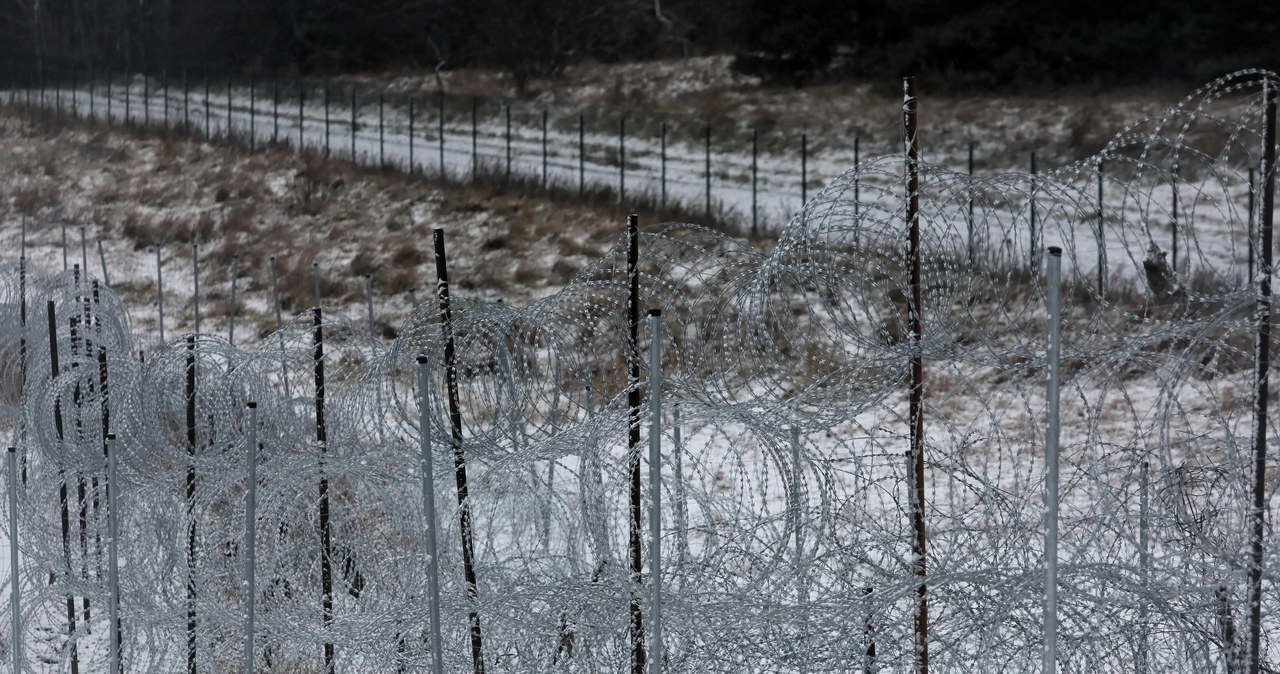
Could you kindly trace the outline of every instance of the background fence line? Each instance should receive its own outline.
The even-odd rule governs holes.
[[[814,182],[838,175],[857,160],[858,149],[848,156],[815,154],[812,133],[758,129],[735,120],[672,116],[659,119],[640,117],[643,111],[598,109],[577,115],[579,139],[576,153],[567,141],[574,115],[557,114],[551,131],[547,108],[513,106],[513,99],[484,99],[438,92],[434,135],[418,104],[430,99],[431,92],[414,95],[370,85],[347,84],[349,120],[334,108],[341,96],[329,96],[334,86],[327,81],[271,79],[271,102],[257,97],[262,81],[248,73],[202,74],[203,92],[188,89],[189,72],[182,69],[182,89],[169,87],[169,74],[132,66],[87,64],[12,56],[3,62],[1,79],[13,90],[36,94],[33,109],[91,119],[102,113],[108,126],[120,121],[132,127],[189,131],[193,108],[204,139],[236,142],[254,151],[268,143],[315,150],[362,165],[473,183],[499,173],[509,182],[511,172],[530,182],[581,196],[598,190],[613,194],[625,211],[656,202],[663,211],[690,211],[746,231],[776,231],[801,208]],[[440,164],[433,168],[417,162],[417,150],[437,146]],[[357,120],[356,114],[376,98],[378,119]],[[344,131],[350,138],[346,153],[336,153],[333,139]],[[887,151],[894,147],[893,133],[886,133],[881,143]],[[280,107],[291,100],[298,103],[294,115]],[[753,137],[757,140],[758,162],[751,161]],[[258,117],[270,117],[270,126],[258,124]],[[111,107],[123,98],[123,112]],[[637,122],[629,125],[623,120],[630,114]],[[46,106],[46,92],[55,96]]]
[[[261,339],[185,334],[139,358],[126,307],[80,265],[64,272],[0,266],[0,295],[50,307],[47,326],[3,322],[1,345],[32,344],[24,375],[5,369],[0,404],[30,457],[28,484],[8,480],[19,505],[21,593],[29,657],[107,668],[103,605],[111,606],[105,542],[118,543],[122,654],[127,672],[170,672],[192,659],[209,671],[240,667],[245,627],[248,402],[258,403],[255,503],[255,661],[268,670],[351,669],[476,668],[470,636],[482,618],[486,670],[618,671],[635,662],[632,606],[656,585],[629,565],[632,514],[660,501],[661,653],[647,653],[674,672],[819,671],[913,660],[919,588],[909,504],[917,492],[928,537],[929,660],[937,670],[1040,671],[1044,582],[1045,279],[1029,262],[1040,246],[1062,246],[1061,505],[1058,535],[1058,663],[1064,671],[1129,671],[1139,666],[1241,672],[1256,628],[1262,661],[1274,660],[1276,549],[1255,538],[1255,333],[1270,317],[1257,307],[1264,278],[1241,278],[1247,249],[1272,247],[1245,209],[1249,170],[1274,181],[1258,119],[1275,74],[1252,70],[1211,83],[1159,118],[1136,123],[1099,157],[1062,171],[978,177],[898,156],[869,159],[822,189],[768,250],[692,224],[650,228],[618,243],[563,288],[522,308],[453,296],[449,320],[434,306],[419,307],[390,341],[317,305]],[[645,377],[660,369],[638,357],[659,340],[661,376],[659,498],[630,500]],[[910,200],[919,200],[919,272],[913,280],[902,239]],[[662,311],[663,330],[628,338],[627,304]],[[450,451],[429,452],[434,518],[424,500],[423,446],[429,436],[451,438]],[[438,565],[442,653],[431,646],[430,565]],[[452,504],[445,491],[457,454],[467,460],[467,498]],[[1175,164],[1179,190],[1179,265],[1167,260]],[[114,432],[118,479],[106,481],[103,444]],[[1105,250],[1111,284],[1099,292],[1093,271]],[[1103,159],[1111,202],[1094,197]],[[920,174],[919,189],[903,194],[908,168]],[[119,517],[119,537],[104,536],[108,514]],[[912,362],[922,364],[918,387],[907,379]],[[441,534],[430,555],[427,530]],[[327,497],[327,523],[315,518]]]

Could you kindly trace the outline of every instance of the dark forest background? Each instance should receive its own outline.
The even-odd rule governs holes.
[[[11,0],[0,18],[0,35],[8,52],[161,69],[198,68],[311,75],[386,69],[426,69],[477,66],[504,68],[523,83],[587,58],[607,62],[717,53],[738,54],[737,67],[776,82],[795,85],[842,79],[886,81],[911,73],[937,91],[1022,91],[1067,85],[1117,86],[1138,82],[1196,82],[1240,67],[1280,68],[1280,2],[1153,0],[1006,0],[982,2],[959,0],[340,0]]]

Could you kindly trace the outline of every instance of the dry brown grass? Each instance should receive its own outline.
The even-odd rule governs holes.
[[[546,272],[537,265],[527,262],[521,262],[516,268],[513,273],[511,279],[515,283],[528,286],[537,285],[546,281]]]
[[[247,201],[230,208],[223,212],[220,230],[223,236],[230,237],[241,235],[253,235],[257,233],[257,206],[255,202]]]
[[[553,264],[551,268],[551,275],[550,282],[558,284],[567,284],[581,269],[581,267],[563,258],[559,258]]]
[[[33,216],[43,209],[52,206],[54,202],[53,191],[43,186],[26,186],[15,192],[13,198],[14,207],[21,215]]]
[[[411,242],[407,242],[398,246],[392,253],[390,257],[390,264],[398,268],[410,268],[418,266],[427,260],[426,254]]]
[[[294,255],[278,260],[280,266],[279,289],[282,307],[293,313],[315,305],[315,279],[319,280],[320,301],[325,305],[339,304],[355,300],[362,296],[363,290],[362,284],[356,279],[333,273],[330,269],[317,268],[313,277],[313,260],[319,259],[319,248],[310,247]]]

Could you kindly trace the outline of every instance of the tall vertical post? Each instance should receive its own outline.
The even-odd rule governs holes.
[[[379,169],[386,169],[385,152],[385,93],[380,91],[378,98],[379,137]]]
[[[80,235],[82,256],[81,267],[87,280],[88,277],[87,250],[87,234],[85,226],[80,226],[79,229]]]
[[[415,100],[411,94],[408,99],[408,171],[411,175],[416,170],[415,155]]]
[[[99,345],[97,351],[99,393],[99,402],[103,443],[102,448],[105,461],[109,450],[106,439],[111,436],[109,383],[108,368],[107,347]],[[98,483],[95,477],[93,481],[94,492],[93,507],[96,513],[99,507],[98,493],[97,491]],[[101,556],[101,543],[100,534],[95,533],[96,549],[97,553]],[[94,303],[99,302],[95,287]]]
[[[65,470],[59,467],[59,502],[62,543],[65,566],[64,573],[69,579],[72,573],[71,564],[71,550],[69,488]],[[46,306],[51,375],[51,379],[56,379],[61,373],[57,336],[56,306],[54,300],[48,300]],[[76,632],[76,609],[74,596],[69,591],[65,598],[68,627],[67,632],[71,674],[78,674],[79,670],[78,648]],[[60,399],[54,401],[54,424],[57,441],[61,442],[64,438],[64,426]]]
[[[1179,189],[1179,165],[1175,162],[1172,171],[1171,182],[1172,194],[1171,217],[1171,264],[1170,269],[1176,274],[1178,267],[1178,234],[1179,230],[1178,213]]]
[[[230,345],[234,346],[235,342],[235,323],[237,311],[237,303],[238,255],[233,254],[231,260],[230,280],[229,317],[229,324],[228,341]]]
[[[204,84],[204,134],[206,142],[211,140],[211,108],[210,81],[208,69],[206,67],[203,72]]]
[[[643,568],[642,557],[642,491],[640,459],[640,422],[641,408],[640,385],[640,355],[638,337],[639,321],[638,246],[638,215],[630,214],[627,221],[628,243],[627,263],[628,287],[627,311],[629,327],[626,346],[626,356],[628,368],[628,458],[630,477],[630,514],[628,548],[630,568],[630,618],[631,674],[646,674],[646,652],[644,636],[644,626],[639,593]]]
[[[1262,159],[1259,176],[1263,184],[1259,218],[1259,262],[1257,271],[1255,320],[1257,324],[1257,338],[1255,342],[1255,374],[1253,444],[1254,471],[1251,549],[1249,576],[1250,634],[1248,662],[1250,674],[1257,674],[1260,670],[1260,654],[1262,587],[1262,568],[1264,548],[1266,504],[1266,455],[1272,310],[1271,289],[1273,242],[1272,228],[1275,186],[1276,100],[1276,82],[1264,78],[1264,121]]]
[[[802,194],[801,209],[808,203],[807,194],[807,156],[808,152],[807,143],[807,133],[802,133],[801,138],[801,196]]]
[[[246,554],[244,563],[245,603],[244,658],[245,665],[244,672],[254,672],[254,645],[256,590],[256,492],[257,485],[256,468],[258,460],[257,445],[257,402],[247,402],[246,407],[249,418],[246,441],[247,467],[246,492],[245,541]]]
[[[159,337],[161,343],[165,343],[164,326],[164,305],[163,282],[160,246],[156,246],[155,251],[156,262],[157,284],[158,320]]]
[[[578,154],[579,164],[579,188],[578,186],[579,197],[583,196],[585,189],[585,118],[583,113],[579,113],[578,130],[579,150]]]
[[[855,221],[859,217],[861,205],[860,202],[860,173],[855,172],[854,179],[854,213]],[[856,135],[854,143],[854,160],[855,166],[860,165],[860,136]]]
[[[1255,248],[1254,244],[1255,206],[1255,170],[1251,167],[1248,172],[1247,232],[1248,245],[1247,256],[1247,275],[1246,282],[1252,286],[1254,279]]]
[[[1038,274],[1040,266],[1039,239],[1037,224],[1038,217],[1036,200],[1037,178],[1036,154],[1033,150],[1030,154],[1030,184],[1029,207],[1030,247],[1030,260],[1033,272]]]
[[[256,150],[256,78],[251,76],[249,86],[249,151],[252,155]]]
[[[298,87],[299,91],[298,96],[298,119],[299,123],[298,142],[298,152],[301,153],[305,147],[305,138],[304,134],[305,128],[305,88],[303,84],[299,82]]]
[[[131,113],[131,105],[132,96],[128,96],[133,87],[133,83],[128,76],[129,74],[128,69],[125,69],[124,90],[124,127],[129,128],[129,113]]]
[[[474,184],[477,180],[479,168],[478,147],[478,100],[474,95],[471,99],[471,182]]]
[[[542,110],[541,125],[542,155],[542,188],[545,192],[549,186],[548,173],[548,113],[545,107]]]
[[[77,315],[70,318],[69,340],[72,348],[71,370],[78,373],[83,350],[84,361],[87,362],[87,329],[82,330],[90,301],[86,297],[81,305],[77,297]],[[81,476],[77,481],[77,490],[79,539],[81,558],[80,572],[83,579],[87,579],[89,554],[87,533],[88,504],[85,478]],[[78,383],[73,387],[74,425],[74,435],[76,444],[85,443],[85,431],[83,415],[83,405],[82,386]],[[83,617],[86,628],[91,624],[90,597],[82,595]],[[74,265],[73,273],[77,287],[79,286],[79,265]]]
[[[278,79],[273,79],[272,86],[272,141],[273,145],[278,144],[279,140],[279,83]]]
[[[437,290],[443,335],[445,343],[445,367],[456,484],[459,507],[459,522],[464,571],[469,608],[470,640],[474,674],[484,674],[483,641],[481,623],[476,603],[478,599],[478,585],[475,571],[471,508],[468,498],[468,485],[463,442],[461,413],[459,404],[456,353],[451,316],[446,254],[443,229],[435,228],[433,234],[437,275]]]
[[[667,123],[664,119],[661,123],[660,134],[660,209],[666,210],[667,194]]]
[[[357,115],[358,107],[356,95],[355,86],[351,85],[349,93],[350,97],[350,135],[349,139],[350,147],[350,156],[351,160],[354,164],[358,164],[358,159],[356,143],[357,127]]]
[[[1097,281],[1099,298],[1101,298],[1105,289],[1106,269],[1106,240],[1104,228],[1105,222],[1104,189],[1104,161],[1100,159],[1098,164],[1097,187],[1098,219],[1098,276]]]
[[[9,446],[7,452],[8,500],[11,585],[10,589],[11,611],[11,650],[13,669],[15,673],[23,671],[23,646],[24,640],[22,628],[21,602],[20,591],[21,585],[19,559],[18,504],[17,506],[18,478],[16,447]]]
[[[662,664],[661,600],[662,596],[661,564],[661,445],[662,372],[661,355],[662,316],[660,309],[652,309],[649,314],[650,349],[649,380],[650,423],[649,430],[649,483],[650,491],[649,524],[650,535],[649,548],[649,571],[651,587],[651,594],[648,673],[661,674]]]
[[[123,674],[120,628],[120,594],[118,552],[119,524],[119,482],[117,476],[118,448],[116,435],[114,433],[106,435],[107,470],[106,492],[108,524],[108,579],[110,591],[109,614],[109,671],[113,674]]]
[[[918,674],[928,674],[928,614],[926,578],[926,534],[924,517],[925,495],[923,400],[924,396],[924,372],[922,354],[923,339],[921,316],[922,309],[919,204],[919,150],[917,134],[917,100],[915,96],[913,78],[907,77],[904,81],[904,137],[907,163],[907,202],[906,217],[909,228],[908,261],[911,267],[911,301],[909,307],[909,320],[912,340],[910,406],[910,447],[914,492],[911,498],[911,515],[913,532],[913,572],[918,581],[917,595],[918,599],[915,615],[915,646],[916,670]]]
[[[194,325],[196,335],[200,334],[201,330],[200,300],[199,279],[199,254],[198,243],[193,242],[192,246],[193,264],[193,295]]]
[[[375,323],[373,297],[373,281],[372,276],[365,276],[365,288],[367,319],[370,340],[377,340],[377,336],[375,330]]]
[[[420,354],[417,358],[418,368],[420,448],[420,454],[425,527],[426,551],[432,668],[432,674],[444,674],[440,614],[440,597],[437,546],[437,521],[435,507],[434,480],[429,407],[428,358]]]
[[[509,183],[511,178],[512,166],[512,137],[511,114],[511,106],[509,102],[504,106],[505,124],[505,167],[504,182]]]
[[[672,420],[673,442],[672,450],[673,466],[675,506],[675,525],[677,537],[678,553],[676,579],[680,579],[688,561],[689,553],[687,525],[687,515],[683,476],[682,457],[683,449],[681,431],[681,406],[677,403],[672,405]]]
[[[803,530],[803,518],[801,514],[803,474],[803,466],[801,456],[801,432],[799,426],[792,426],[790,435],[793,473],[789,504],[792,515],[795,543],[793,563],[797,581],[796,586],[797,603],[802,612],[801,635],[807,634],[808,629],[807,624],[808,618],[807,609],[809,601],[808,587],[803,565],[803,551],[804,547]],[[803,658],[799,664],[800,674],[808,674],[807,661]],[[797,650],[802,654],[806,651],[802,640]]]
[[[279,277],[276,256],[269,256],[269,266],[271,286],[272,303],[276,319],[276,328],[279,338],[281,357],[281,375],[286,399],[291,399],[287,365],[288,361],[284,335],[281,331],[282,325],[282,308],[279,295],[278,278]]]
[[[1044,635],[1042,671],[1046,674],[1055,674],[1057,665],[1057,573],[1059,481],[1058,458],[1060,427],[1059,410],[1059,383],[1061,312],[1061,248],[1054,246],[1048,249],[1047,311],[1048,315],[1047,338],[1047,412],[1045,450],[1046,479],[1045,484],[1045,582],[1043,611]]]
[[[967,255],[970,267],[973,267],[975,259],[974,236],[974,196],[973,192],[974,160],[974,153],[975,143],[971,141],[968,144],[968,173],[969,179],[967,185],[967,212],[966,216],[967,236]]]
[[[1148,655],[1149,651],[1148,603],[1145,590],[1149,587],[1150,573],[1149,514],[1149,462],[1145,459],[1141,462],[1139,487],[1140,491],[1139,545],[1139,579],[1140,587],[1143,591],[1140,596],[1139,611],[1139,629],[1137,671],[1149,671]]]
[[[20,378],[18,383],[21,391],[26,392],[28,380],[27,333],[28,326],[27,305],[26,280],[26,219],[24,215],[22,223],[21,253],[19,259],[19,322],[20,336],[19,340]],[[27,485],[27,450],[24,443],[21,459],[21,477],[23,486]],[[20,442],[26,438],[27,426],[23,421],[20,426]]]
[[[329,483],[325,467],[327,455],[326,394],[325,383],[323,322],[320,304],[318,273],[313,263],[313,280],[316,286],[316,305],[312,308],[313,326],[313,359],[315,390],[314,406],[315,412],[316,437],[319,453],[318,513],[321,548],[322,624],[326,630],[332,626],[334,614],[332,558],[332,532],[330,514]],[[323,648],[325,674],[335,674],[335,646],[327,636]]]
[[[704,166],[705,192],[705,217],[709,222],[711,214],[711,124],[709,120],[705,125],[704,146],[704,157],[705,161]]]
[[[51,79],[51,83],[54,88],[54,98],[55,104],[54,108],[55,116],[61,118],[63,111],[61,104],[62,96],[62,85],[60,68],[57,60],[51,62],[50,66],[53,71],[53,75]]]
[[[439,152],[439,167],[440,179],[443,181],[447,180],[447,174],[445,160],[445,102],[443,88],[438,93],[438,130]]]
[[[326,79],[323,89],[323,110],[324,132],[324,148],[323,155],[325,159],[329,159],[331,152],[331,127],[330,106],[331,92],[329,83]]]
[[[197,521],[195,508],[196,484],[195,456],[196,452],[196,382],[197,378],[196,357],[196,335],[188,335],[186,341],[187,348],[186,371],[186,433],[188,456],[189,461],[186,479],[186,500],[188,524],[187,561],[187,674],[197,674],[197,614],[196,610],[197,592]]]
[[[228,143],[234,143],[235,139],[234,132],[233,83],[229,75],[226,81],[226,101],[227,105],[226,116],[226,131],[225,138]]]
[[[625,131],[626,125],[625,114],[619,117],[619,203],[625,206],[626,202],[626,189],[625,185],[626,165]]]
[[[112,74],[112,69],[108,66],[106,77],[106,104],[107,108],[106,113],[108,130],[113,128],[113,115],[112,111],[113,105],[112,85],[113,81]],[[27,104],[30,107],[29,89]]]
[[[757,198],[758,156],[758,129],[752,128],[751,165],[751,234],[753,239],[758,236],[758,207]]]
[[[185,135],[190,135],[190,102],[189,75],[188,70],[184,69],[182,77],[183,97],[183,131]]]
[[[102,274],[102,281],[104,286],[111,287],[108,269],[105,257],[104,247],[100,238],[96,242],[97,251],[99,255]]]
[[[799,426],[794,426],[790,429],[791,433],[792,466],[793,474],[790,495],[790,506],[795,539],[794,560],[795,572],[799,578],[803,544],[802,526],[803,522],[800,511],[802,500],[802,480],[803,468],[801,458],[801,435]],[[806,597],[800,598],[807,601]]]
[[[161,81],[162,93],[162,126],[168,133],[169,129],[169,86],[168,73],[167,68],[162,71]]]

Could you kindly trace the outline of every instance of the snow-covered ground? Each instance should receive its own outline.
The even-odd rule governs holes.
[[[178,436],[184,349],[175,336],[194,327],[190,244],[238,251],[244,307],[232,350],[227,310],[203,309],[201,408],[211,415],[199,461],[202,538],[200,655],[216,668],[233,669],[242,609],[238,580],[243,513],[243,398],[253,395],[265,409],[258,566],[296,589],[262,599],[261,638],[298,671],[315,670],[322,642],[336,642],[343,669],[384,672],[428,662],[419,634],[426,617],[412,356],[432,355],[433,417],[448,669],[470,666],[453,486],[438,325],[429,306],[410,318],[407,292],[376,294],[374,315],[398,334],[369,342],[355,271],[409,271],[417,288],[432,285],[425,228],[444,224],[450,240],[465,450],[469,458],[486,651],[497,671],[616,671],[626,666],[627,446],[623,354],[625,259],[614,214],[536,201],[486,188],[430,187],[270,151],[247,157],[225,148],[68,126],[53,136],[9,118],[4,242],[19,251],[25,215],[33,294],[71,306],[62,255],[98,273],[94,243],[102,241],[109,285],[128,309],[102,311],[108,334],[119,324],[131,348],[112,357],[113,416],[129,436],[125,475],[127,652],[137,671],[174,671],[184,659],[183,460]],[[1032,178],[1021,174],[975,182],[926,166],[921,197],[925,236],[926,511],[934,667],[947,671],[1038,671],[1041,640],[1045,279],[1024,266],[1045,243],[1067,247],[1062,449],[1061,654],[1063,671],[1224,671],[1234,646],[1222,644],[1226,621],[1242,630],[1249,506],[1254,292],[1242,280],[1248,249],[1246,172],[1259,148],[1247,102],[1191,107],[1143,125],[1109,150],[1103,212],[1109,289],[1098,294],[1092,164],[1042,177],[1034,185],[1038,232],[1031,241]],[[913,592],[910,551],[906,332],[900,159],[885,158],[829,182],[792,224],[760,249],[702,230],[681,227],[641,237],[642,304],[664,312],[663,569],[667,671],[892,671],[910,662]],[[321,295],[356,327],[330,324],[331,429],[324,470],[334,484],[335,539],[363,575],[361,598],[340,590],[332,628],[320,629],[313,529],[317,479],[306,316],[275,337],[267,254],[291,269],[293,310],[307,306],[312,259],[332,283]],[[31,615],[58,629],[60,590],[44,587],[40,571],[60,559],[49,467],[65,464],[95,475],[93,432],[78,455],[41,449],[31,502]],[[1160,294],[1142,263],[1151,242],[1172,255],[1173,157],[1179,158],[1177,293]],[[11,419],[25,418],[46,442],[52,386],[29,382],[33,395],[7,397]],[[227,254],[200,268],[205,298],[230,299]],[[169,346],[159,344],[154,278],[154,243],[162,248]],[[101,581],[89,572],[74,588],[95,598],[93,657],[101,657]],[[1274,635],[1274,551],[1266,552],[1263,634]],[[456,155],[446,129],[446,167],[468,170],[469,128]],[[30,639],[29,659],[57,658],[58,638]],[[976,263],[969,264],[967,204],[975,200]],[[697,177],[696,147],[675,164],[688,184]],[[568,632],[578,651],[550,666]],[[1213,145],[1199,143],[1202,126],[1227,130]],[[304,138],[324,130],[308,119]]]

